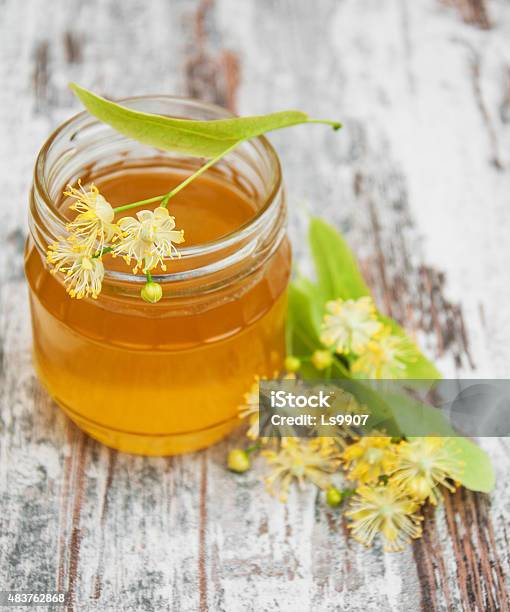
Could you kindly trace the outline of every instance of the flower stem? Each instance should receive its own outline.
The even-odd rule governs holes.
[[[183,181],[176,187],[165,195],[161,203],[161,207],[166,207],[170,198],[171,198],[177,194],[191,182],[197,178],[203,173],[240,144],[242,143],[239,141],[225,150],[225,151],[210,160],[198,169],[198,170]]]
[[[315,119],[308,119],[307,123],[312,123],[323,124],[331,126],[335,131],[340,129],[343,127],[341,123],[327,120]]]
[[[113,208],[114,213],[118,213],[147,204],[158,202],[160,202],[160,206],[164,208],[167,206],[169,200],[173,197],[189,184],[231,151],[235,148],[240,145],[242,141],[238,141],[229,147],[223,152],[217,156],[211,159],[203,165],[195,172],[180,183],[176,187],[165,194],[142,200],[121,206]]]
[[[343,499],[347,498],[353,495],[356,491],[355,489],[351,489],[347,488],[342,490],[342,495]]]
[[[161,200],[167,196],[161,195],[157,196],[143,200],[138,201],[125,205],[113,208],[114,213],[122,212],[145,204],[149,204],[157,202]]]

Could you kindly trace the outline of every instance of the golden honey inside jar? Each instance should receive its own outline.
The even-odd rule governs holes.
[[[163,287],[163,297],[157,304],[148,304],[139,297],[146,280],[144,273],[134,274],[121,258],[104,255],[105,276],[99,298],[70,299],[59,275],[51,274],[44,254],[50,244],[66,233],[65,225],[73,218],[69,199],[63,193],[67,184],[95,185],[113,207],[166,193],[195,171],[204,161],[160,152],[130,140],[83,113],[61,126],[48,140],[38,156],[31,198],[30,236],[26,248],[26,273],[30,288],[35,366],[41,381],[58,404],[79,427],[104,444],[127,452],[151,455],[165,455],[193,451],[218,441],[238,424],[238,408],[256,375],[268,377],[283,366],[286,292],[290,269],[290,248],[285,232],[285,207],[279,163],[274,150],[263,137],[243,144],[169,200],[168,208],[178,228],[185,231],[185,242],[179,246],[180,257],[165,261],[167,271],[153,270],[153,279]],[[127,99],[123,104],[137,110],[182,118],[217,119],[231,116],[223,108],[165,96]],[[136,215],[133,209],[121,215]]]

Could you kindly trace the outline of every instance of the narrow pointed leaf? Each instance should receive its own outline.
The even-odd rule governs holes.
[[[312,218],[309,227],[309,242],[316,269],[319,293],[324,302],[338,298],[347,299],[357,299],[371,294],[364,280],[352,251],[345,240],[334,227],[319,218]]]

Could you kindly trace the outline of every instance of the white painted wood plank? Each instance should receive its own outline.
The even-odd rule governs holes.
[[[508,487],[504,487],[509,452],[507,441],[483,441],[497,463],[499,484],[488,511],[479,516],[493,528],[494,544],[476,540],[490,536],[484,523],[465,524],[458,508],[475,508],[472,498],[439,512],[426,540],[400,556],[365,550],[349,540],[337,515],[325,509],[313,490],[293,497],[285,507],[266,495],[254,472],[236,479],[222,469],[227,443],[193,456],[169,460],[134,458],[113,453],[86,439],[58,413],[34,379],[29,362],[30,339],[21,261],[26,199],[34,155],[51,128],[77,108],[65,85],[71,78],[110,95],[190,90],[236,102],[243,114],[296,106],[319,116],[338,116],[347,126],[338,136],[319,128],[298,128],[275,137],[284,165],[291,204],[291,230],[295,239],[303,236],[306,209],[330,217],[342,227],[362,258],[382,305],[393,308],[433,353],[441,351],[440,363],[447,374],[507,376],[510,359],[507,268],[510,258],[508,198],[508,123],[503,110],[508,107],[508,38],[510,10],[503,1],[488,3],[495,29],[484,31],[462,22],[457,11],[433,0],[347,0],[316,3],[218,0],[205,13],[204,32],[195,34],[198,2],[41,1],[6,1],[0,7],[2,49],[0,105],[18,112],[0,128],[1,237],[8,242],[9,256],[0,263],[2,369],[0,459],[0,575],[9,577],[12,588],[59,584],[74,591],[83,610],[98,604],[126,610],[173,608],[181,610],[392,609],[474,609],[477,601],[467,601],[463,575],[475,547],[494,565],[481,584],[497,598],[498,566],[508,572]],[[431,320],[429,304],[415,299],[420,282],[436,282],[438,273],[446,274],[447,287],[439,290],[440,317]],[[463,319],[476,369],[472,371],[458,326]],[[189,70],[198,53],[209,71]],[[451,535],[454,524],[468,530],[461,541]],[[236,91],[234,75],[236,58],[241,66],[241,83]],[[374,240],[374,210],[380,231]]]

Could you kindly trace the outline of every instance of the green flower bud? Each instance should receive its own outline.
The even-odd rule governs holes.
[[[251,462],[249,456],[247,452],[241,449],[234,449],[229,452],[228,456],[227,465],[230,470],[239,473],[245,472],[251,468]]]
[[[326,500],[329,506],[334,507],[339,506],[343,499],[343,495],[341,491],[334,487],[330,487],[326,494]]]
[[[316,350],[313,354],[311,359],[312,363],[317,370],[323,370],[327,368],[332,364],[333,360],[332,354],[326,350]]]
[[[285,368],[287,372],[292,373],[296,372],[300,369],[301,365],[301,361],[296,357],[292,356],[287,356],[284,363]]]
[[[161,285],[157,283],[150,281],[152,282],[147,282],[141,291],[141,296],[144,301],[148,303],[157,303],[161,299],[163,294]]]

